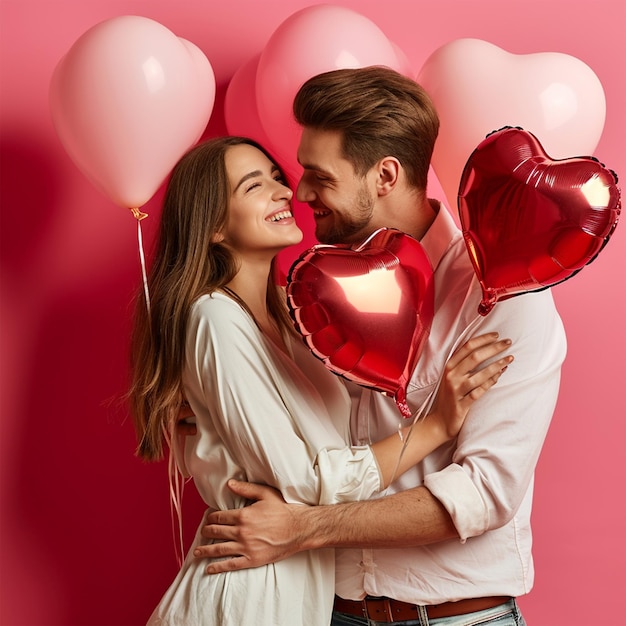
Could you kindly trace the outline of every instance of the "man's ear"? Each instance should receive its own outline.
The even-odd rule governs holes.
[[[401,168],[402,166],[396,157],[388,156],[380,160],[377,166],[377,191],[379,196],[386,195],[394,189],[399,179]]]

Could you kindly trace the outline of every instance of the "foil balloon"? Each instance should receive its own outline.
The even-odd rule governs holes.
[[[520,128],[505,127],[487,136],[472,153],[463,171],[458,196],[460,219],[466,244],[483,293],[479,309],[480,315],[487,315],[497,302],[523,293],[541,290],[570,278],[596,257],[615,229],[622,208],[616,174],[592,157],[578,157],[555,160],[549,157],[536,137]]]
[[[297,329],[314,355],[321,359],[329,370],[365,387],[380,391],[393,397],[402,415],[407,418],[412,414],[406,402],[406,388],[429,333],[434,313],[434,290],[433,273],[429,260],[420,243],[412,237],[393,229],[379,229],[361,244],[350,246],[317,245],[304,252],[293,265],[289,273],[287,287],[288,304]]]

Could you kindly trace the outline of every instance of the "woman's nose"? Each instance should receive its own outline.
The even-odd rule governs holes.
[[[273,196],[278,199],[286,199],[290,201],[293,197],[293,193],[292,189],[279,181],[274,191]]]

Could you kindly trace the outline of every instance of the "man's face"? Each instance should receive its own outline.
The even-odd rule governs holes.
[[[297,188],[296,197],[301,202],[307,203],[313,210],[316,227],[316,238],[324,244],[353,243],[363,240],[372,230],[370,224],[374,210],[375,198],[375,188],[372,183],[373,177],[369,173],[362,177],[356,174],[351,163],[341,156],[341,132],[318,130],[304,127],[298,151],[298,160],[305,170]]]

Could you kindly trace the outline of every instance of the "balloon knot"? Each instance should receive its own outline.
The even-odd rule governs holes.
[[[148,217],[148,214],[140,211],[139,208],[132,208],[130,209],[134,217],[139,221],[140,221]]]

